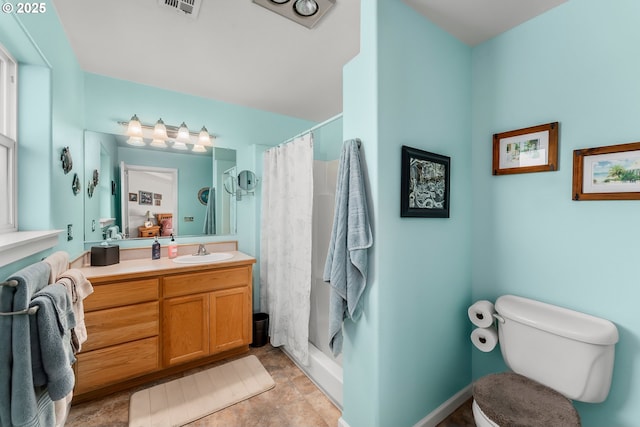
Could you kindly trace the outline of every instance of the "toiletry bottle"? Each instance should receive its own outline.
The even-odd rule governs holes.
[[[155,240],[153,244],[152,245],[152,260],[155,260],[160,259],[161,255],[161,247],[159,242],[157,236],[155,236]]]
[[[177,245],[174,238],[173,234],[171,234],[171,240],[168,247],[168,257],[171,259],[176,258],[178,251]]]

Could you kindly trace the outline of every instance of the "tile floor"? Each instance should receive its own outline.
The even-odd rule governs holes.
[[[336,427],[341,414],[340,410],[317,388],[295,364],[280,350],[267,344],[263,347],[250,349],[249,354],[255,354],[276,382],[276,387],[264,393],[217,412],[187,425],[193,427]],[[67,422],[65,427],[128,427],[129,398],[134,392],[151,385],[147,385],[118,393],[98,400],[83,403],[72,406]],[[437,427],[474,427],[470,400],[462,406]],[[196,369],[206,369],[229,361],[225,360]],[[187,375],[196,371],[192,370],[181,375]]]

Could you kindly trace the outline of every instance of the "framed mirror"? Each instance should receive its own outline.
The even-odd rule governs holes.
[[[87,130],[85,134],[85,165],[84,176],[87,181],[93,178],[93,171],[97,169],[100,179],[90,199],[85,190],[84,211],[84,226],[85,242],[96,242],[118,233],[120,238],[137,239],[139,234],[136,230],[127,232],[123,215],[123,194],[129,204],[129,190],[123,187],[121,175],[121,163],[144,167],[177,169],[177,206],[173,217],[174,227],[178,230],[179,236],[199,236],[208,234],[225,235],[232,235],[236,233],[236,201],[223,189],[224,172],[236,167],[236,150],[217,147],[207,148],[207,153],[178,152],[168,149],[159,149],[148,146],[136,147],[126,144],[126,136],[91,131]],[[136,194],[136,206],[153,206],[149,209],[152,222],[157,226],[157,219],[152,214],[173,212],[165,209],[168,202],[165,197],[165,190],[151,191],[151,205],[140,205],[140,193]],[[207,206],[198,201],[198,192],[205,187],[215,189],[211,194],[215,194],[209,211],[215,211],[217,220],[214,227],[204,228]],[[149,203],[148,194],[142,193],[143,203]],[[154,208],[163,208],[161,212]]]

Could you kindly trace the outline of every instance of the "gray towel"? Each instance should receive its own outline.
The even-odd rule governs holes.
[[[34,295],[30,305],[39,307],[37,313],[30,317],[31,322],[31,358],[34,386],[47,386],[51,399],[55,401],[63,398],[73,390],[75,379],[72,367],[75,360],[71,343],[71,330],[76,324],[70,297],[64,285],[59,283],[48,286]]]
[[[349,140],[344,143],[339,164],[336,193],[333,227],[323,277],[324,281],[331,283],[329,318],[329,343],[334,355],[338,355],[342,350],[342,325],[345,318],[357,320],[361,313],[360,299],[366,286],[368,261],[367,249],[372,246],[373,242],[367,207],[365,184],[361,166],[358,140]]]
[[[203,234],[207,234],[209,235],[216,234],[216,212],[215,205],[216,201],[215,192],[215,187],[210,187],[209,192],[205,214],[203,229]]]
[[[30,322],[30,315],[24,314],[0,317],[0,349],[0,407],[0,426],[37,426],[46,427],[53,425],[48,422],[54,417],[54,408],[47,392],[42,393],[34,388],[31,363]],[[47,263],[39,262],[21,270],[6,280],[15,280],[19,283],[17,287],[13,288],[6,286],[0,288],[0,309],[4,312],[24,310],[28,308],[31,296],[47,285],[50,273],[50,267]]]

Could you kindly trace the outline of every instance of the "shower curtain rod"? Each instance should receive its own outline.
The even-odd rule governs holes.
[[[288,143],[299,137],[303,136],[316,130],[340,118],[342,118],[343,114],[344,113],[339,113],[339,114],[326,120],[325,121],[318,124],[309,129],[302,132],[286,140],[280,144],[278,145],[283,145]]]

